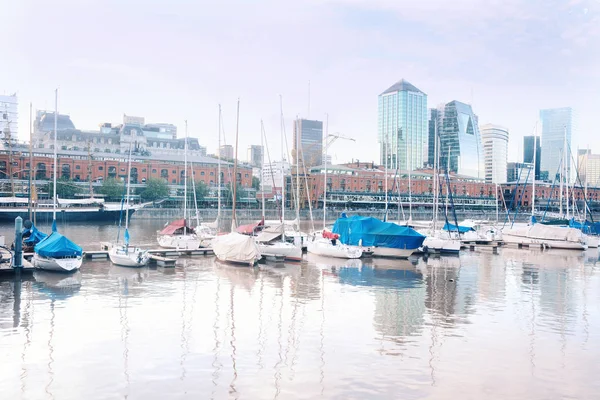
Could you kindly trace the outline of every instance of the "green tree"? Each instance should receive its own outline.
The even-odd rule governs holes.
[[[253,188],[257,191],[261,190],[260,189],[260,179],[257,177],[253,176],[252,179],[252,188]]]
[[[208,196],[209,192],[209,190],[206,184],[202,181],[199,181],[195,183],[196,197],[198,202],[202,201]]]
[[[141,193],[141,198],[145,201],[152,201],[168,197],[169,195],[169,188],[167,183],[163,179],[151,178],[146,182],[146,187]]]
[[[77,193],[81,192],[81,188],[72,181],[66,178],[61,178],[57,180],[57,196],[60,198],[72,198]],[[50,198],[53,196],[53,183],[54,182],[50,181],[47,186],[48,190],[48,194]]]
[[[124,183],[114,178],[109,178],[102,182],[102,186],[98,189],[98,193],[102,194],[108,198],[121,198],[124,194]]]

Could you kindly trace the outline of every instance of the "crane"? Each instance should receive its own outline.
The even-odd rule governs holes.
[[[326,134],[325,140],[324,169],[324,181],[323,204],[323,229],[325,229],[326,223],[326,206],[327,184],[327,150],[333,143],[339,139],[342,139],[355,142],[355,139],[346,136],[338,132],[331,134]]]

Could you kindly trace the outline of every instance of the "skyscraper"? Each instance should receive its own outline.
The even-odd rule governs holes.
[[[437,129],[438,117],[438,110],[433,108],[429,109],[428,134],[428,143],[427,158],[426,163],[428,167],[433,167],[435,163],[435,145]]]
[[[249,145],[247,151],[247,159],[248,163],[255,167],[260,168],[264,161],[263,146],[255,145]]]
[[[294,122],[293,133],[293,145],[292,158],[295,165],[297,162],[296,158],[298,143],[299,145],[299,150],[301,150],[298,155],[302,164],[302,160],[306,168],[310,167],[322,165],[323,147],[323,121],[302,119],[298,119]]]
[[[443,170],[449,163],[450,172],[471,177],[480,178],[484,178],[483,158],[481,138],[478,123],[478,118],[474,113],[470,105],[457,101],[453,101],[439,108],[438,120],[442,122],[438,124],[438,133],[440,137],[441,146],[440,153],[440,165]]]
[[[10,131],[10,133],[12,140],[17,140],[18,136],[18,100],[16,94],[10,96],[0,95],[0,137],[5,139],[5,135]]]
[[[559,168],[563,159],[565,140],[567,145],[567,160],[570,160],[570,150],[572,130],[573,114],[571,107],[546,109],[540,111],[540,117],[542,125],[542,138],[541,171],[548,171],[548,175],[551,180],[559,173]],[[567,162],[567,167],[571,164]],[[570,170],[568,167],[567,175]]]
[[[405,170],[422,168],[428,160],[428,136],[429,130],[428,126],[427,95],[405,80],[400,80],[378,96],[378,138],[380,145],[380,163],[391,169],[398,169]]]
[[[523,163],[534,163],[534,141],[535,143],[535,160],[536,164],[535,169],[535,179],[538,180],[540,179],[541,164],[541,140],[538,135],[537,140],[535,136],[525,136],[523,139]]]
[[[487,183],[504,183],[507,179],[507,167],[508,145],[509,134],[508,129],[494,124],[481,125],[481,138],[483,146],[484,166],[484,178]]]
[[[222,145],[219,149],[219,156],[221,159],[232,160],[233,160],[234,156],[233,146],[231,145]]]

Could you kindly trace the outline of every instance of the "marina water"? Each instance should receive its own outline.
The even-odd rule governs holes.
[[[600,271],[597,252],[541,251],[502,248],[497,255],[485,250],[467,251],[456,257],[402,260],[332,260],[305,255],[303,263],[279,265],[265,264],[253,269],[220,264],[212,257],[179,258],[176,268],[128,269],[111,265],[109,261],[85,261],[80,272],[69,275],[37,272],[31,277],[0,279],[0,391],[3,399],[174,399],[185,398],[310,399],[314,398],[513,399],[598,398],[600,382],[597,378],[597,357],[600,352]],[[71,225],[60,228],[87,250],[99,249],[99,243],[116,239],[116,225]],[[129,228],[140,246],[156,248],[156,232],[166,221],[134,220]],[[12,227],[2,226],[2,231],[10,234]]]

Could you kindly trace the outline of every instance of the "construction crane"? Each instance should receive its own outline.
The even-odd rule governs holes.
[[[327,189],[327,150],[333,143],[339,139],[342,139],[355,142],[355,139],[347,137],[343,135],[338,132],[331,134],[327,134],[325,139],[326,145],[325,143],[324,166],[324,174],[323,209],[323,230],[326,226],[326,209],[327,201],[326,203]]]

